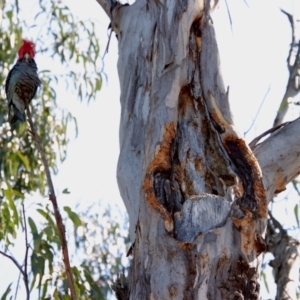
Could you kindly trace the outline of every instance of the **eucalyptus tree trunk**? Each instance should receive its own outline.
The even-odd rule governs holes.
[[[211,17],[211,2],[206,0],[139,0],[129,7],[107,0],[98,0],[111,19],[113,30],[117,33],[119,44],[119,54],[118,67],[121,91],[120,154],[118,166],[118,181],[121,194],[129,215],[133,258],[129,280],[129,299],[179,299],[259,299],[259,273],[260,255],[265,249],[264,235],[267,222],[267,202],[300,172],[299,139],[288,140],[291,136],[281,132],[299,130],[300,120],[287,125],[255,148],[256,157],[235,128],[229,106],[229,96],[222,79],[217,44]],[[292,148],[290,153],[285,145],[289,142]]]

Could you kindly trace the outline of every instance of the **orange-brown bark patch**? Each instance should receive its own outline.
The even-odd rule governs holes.
[[[189,107],[194,107],[193,98],[191,95],[190,87],[188,84],[181,89],[179,96],[178,109],[178,114],[181,115],[185,115]]]
[[[195,167],[196,171],[200,173],[201,172],[202,160],[201,158],[195,158],[194,163],[195,161]]]
[[[262,238],[260,238],[257,234],[258,230],[257,225],[257,221],[255,218],[254,214],[250,211],[246,209],[243,209],[246,215],[243,219],[239,219],[232,217],[231,219],[234,225],[240,230],[241,244],[241,250],[244,254],[246,257],[252,255],[254,248],[258,254],[266,250],[266,246],[265,243]]]
[[[209,92],[207,102],[210,115],[217,125],[221,137],[222,143],[226,149],[231,159],[236,164],[237,172],[243,183],[245,192],[248,192],[248,195],[245,195],[247,199],[245,204],[250,204],[250,200],[256,203],[255,213],[263,218],[267,218],[267,205],[265,192],[262,181],[262,174],[258,163],[250,148],[246,143],[245,140],[239,137],[234,128],[224,117],[219,107],[213,94]],[[251,186],[252,190],[250,194],[248,187]]]
[[[171,217],[165,208],[158,200],[155,195],[155,192],[153,186],[153,182],[152,178],[155,171],[164,172],[171,170],[171,146],[176,134],[175,126],[173,121],[165,126],[161,143],[157,152],[147,168],[146,174],[143,185],[145,192],[146,199],[149,204],[151,208],[157,210],[163,217],[165,221],[168,221],[168,223],[172,223],[173,221]]]
[[[192,250],[193,248],[193,244],[189,243],[184,243],[180,242],[179,244],[182,249],[185,250]]]

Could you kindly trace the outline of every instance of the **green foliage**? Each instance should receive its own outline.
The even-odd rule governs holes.
[[[57,102],[57,89],[58,83],[64,82],[67,89],[81,101],[94,99],[102,84],[102,63],[99,57],[100,49],[98,38],[95,32],[95,24],[91,21],[81,20],[75,17],[62,1],[48,0],[44,1],[32,0],[30,4],[36,10],[34,18],[24,19],[21,6],[25,3],[11,0],[6,2],[0,2],[0,93],[1,97],[0,106],[0,249],[8,254],[18,237],[24,239],[25,226],[22,205],[26,203],[28,247],[28,264],[29,288],[32,293],[38,293],[38,299],[68,299],[66,277],[62,262],[61,245],[52,209],[44,196],[47,192],[44,170],[33,138],[28,131],[28,124],[18,122],[12,126],[8,123],[8,110],[4,87],[7,74],[16,60],[17,51],[22,41],[24,28],[29,28],[35,37],[37,55],[36,60],[42,85],[31,105],[33,119],[45,151],[49,166],[54,174],[58,171],[57,164],[66,158],[68,141],[68,129],[72,125],[77,134],[76,120],[68,110],[60,108]],[[70,239],[74,238],[74,243],[69,243],[72,252],[76,250],[76,263],[72,263],[72,271],[75,279],[76,291],[79,299],[106,299],[110,292],[112,276],[121,270],[121,256],[125,251],[124,244],[129,241],[125,236],[119,223],[112,219],[109,209],[101,217],[92,212],[99,210],[96,206],[79,214],[66,205],[64,212],[67,232]],[[26,201],[32,194],[41,195],[41,202],[28,205]],[[1,299],[12,299],[11,283],[4,292]],[[58,66],[57,72],[40,66],[45,63]],[[24,261],[19,261],[19,265],[24,271]],[[61,192],[69,195],[68,188]]]
[[[265,285],[266,289],[268,292],[269,294],[269,289],[267,279],[266,273],[262,271],[261,272],[261,278],[262,278]]]
[[[79,207],[76,209],[83,212],[79,215],[69,207],[63,207],[67,215],[64,221],[70,229],[73,225],[73,230],[68,232],[69,238],[74,237],[73,244],[69,242],[69,249],[75,249],[78,264],[72,266],[72,273],[75,279],[76,291],[79,299],[86,300],[106,299],[111,292],[110,287],[116,275],[122,271],[122,257],[126,252],[126,246],[128,247],[129,241],[125,224],[119,224],[120,214],[112,216],[110,212],[112,208],[108,207],[103,214],[99,215],[100,205],[97,203],[85,210]],[[31,217],[27,217],[32,241],[30,251],[31,263],[30,290],[37,289],[39,295],[38,299],[65,299],[67,292],[67,284],[64,267],[61,262],[62,258],[61,253],[61,247],[53,214],[47,205],[39,205],[37,210],[42,218],[42,224],[37,224]],[[54,288],[53,295],[49,294],[50,288]]]
[[[294,208],[294,212],[297,223],[298,228],[299,226],[299,214],[298,210],[300,209],[298,209],[299,207],[297,203]]]
[[[80,230],[75,236],[75,243],[77,248],[82,249],[85,254],[81,260],[81,269],[83,272],[85,279],[90,285],[88,289],[89,293],[85,298],[83,293],[79,299],[107,299],[106,295],[110,292],[110,287],[113,282],[113,275],[119,274],[122,270],[122,257],[126,252],[126,245],[128,249],[129,242],[129,238],[125,229],[125,224],[122,226],[119,221],[122,219],[120,214],[113,216],[111,211],[115,211],[112,207],[108,207],[102,215],[98,213],[99,209],[95,209],[96,205],[93,205],[83,214],[81,219],[82,223]],[[97,206],[100,207],[100,202]]]
[[[12,299],[12,295],[10,298],[7,298],[7,297],[11,291],[12,290],[11,287],[12,283],[10,284],[9,285],[4,293],[1,298],[1,300],[3,300]]]
[[[36,2],[40,8],[34,19],[29,21],[20,19],[20,9],[17,2],[3,4],[2,11],[2,25],[0,29],[0,68],[1,96],[4,100],[0,102],[0,180],[9,182],[13,188],[23,194],[38,190],[45,195],[45,184],[44,175],[41,171],[43,168],[36,148],[32,136],[28,133],[26,124],[17,124],[11,128],[7,121],[8,110],[4,90],[4,83],[9,70],[15,61],[18,47],[21,43],[23,28],[32,28],[36,35],[37,62],[39,66],[38,58],[42,56],[51,63],[59,62],[61,74],[54,73],[49,70],[39,70],[39,74],[42,81],[42,86],[33,102],[33,117],[46,152],[48,161],[53,172],[57,173],[57,162],[65,159],[68,141],[67,128],[72,123],[77,130],[76,120],[68,111],[60,109],[57,105],[56,87],[59,81],[63,80],[72,91],[77,93],[77,97],[81,100],[85,99],[89,100],[95,98],[96,94],[101,88],[102,79],[101,72],[101,59],[99,59],[100,46],[94,28],[94,22],[79,20],[73,16],[69,9],[60,1],[49,0]]]

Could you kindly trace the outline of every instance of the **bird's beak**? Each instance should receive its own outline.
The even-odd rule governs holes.
[[[25,55],[25,60],[28,61],[29,59],[29,54],[27,52]]]

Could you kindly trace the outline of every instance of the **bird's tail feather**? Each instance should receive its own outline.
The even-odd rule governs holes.
[[[22,121],[23,123],[26,119],[25,113],[22,114],[15,106],[14,108],[14,115],[10,122],[12,124],[13,124],[18,120]]]

